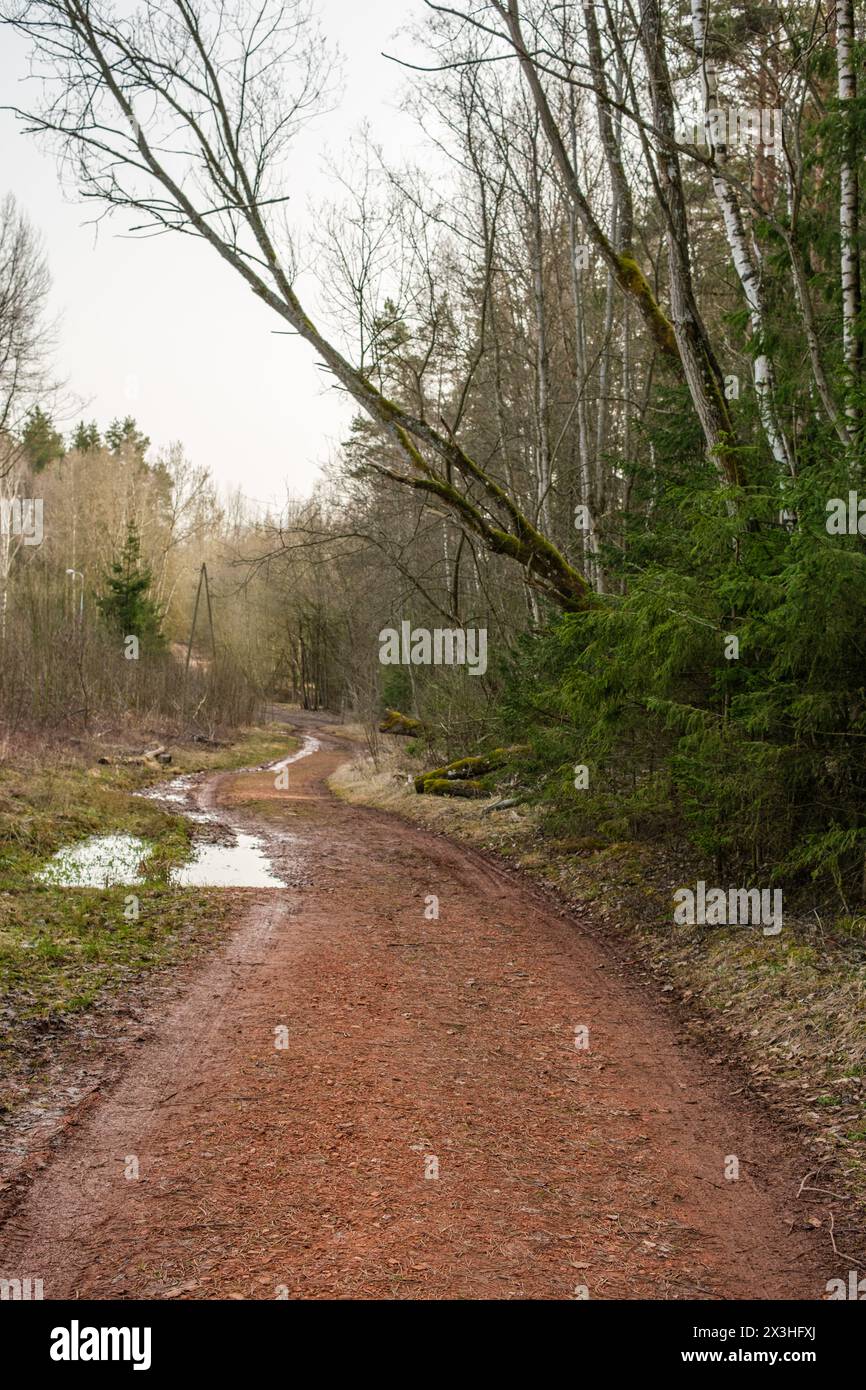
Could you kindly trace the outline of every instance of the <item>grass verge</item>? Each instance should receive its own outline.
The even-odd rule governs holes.
[[[76,1016],[84,1015],[108,994],[131,993],[149,972],[186,960],[219,937],[233,900],[219,890],[175,888],[168,883],[169,869],[190,855],[190,823],[133,793],[180,774],[255,766],[287,755],[296,743],[276,726],[246,730],[233,744],[219,748],[192,744],[172,748],[171,768],[97,763],[106,745],[58,745],[47,751],[34,746],[20,745],[0,768],[0,1073],[0,1111],[11,1108],[28,1090],[45,1057],[45,1041],[70,1030]],[[152,851],[144,863],[145,881],[138,886],[104,889],[72,888],[34,882],[34,875],[57,850],[95,835],[128,834],[145,840]]]

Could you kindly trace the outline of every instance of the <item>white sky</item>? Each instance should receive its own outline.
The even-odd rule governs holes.
[[[180,439],[193,462],[207,464],[222,489],[238,486],[251,499],[266,501],[308,492],[322,463],[342,436],[351,412],[315,363],[313,351],[297,339],[270,332],[282,326],[208,246],[175,234],[141,241],[126,236],[119,216],[93,228],[94,206],[77,203],[73,190],[60,190],[55,159],[19,132],[12,116],[0,111],[0,194],[12,191],[42,235],[53,280],[52,309],[60,318],[56,363],[59,374],[84,405],[75,417],[95,418],[102,428],[115,416],[133,415],[158,448]],[[397,47],[391,40],[400,26],[423,15],[422,0],[318,0],[327,37],[339,43],[345,59],[345,89],[336,110],[316,120],[293,162],[307,182],[294,203],[295,217],[303,224],[307,197],[322,198],[327,191],[321,162],[326,151],[338,158],[361,123],[369,120],[374,137],[390,149],[418,141],[414,127],[396,109],[404,74],[379,54]],[[28,105],[25,43],[5,30],[0,48],[0,104]],[[408,53],[407,38],[398,47]]]

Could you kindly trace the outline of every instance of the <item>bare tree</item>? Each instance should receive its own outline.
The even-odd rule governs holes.
[[[4,442],[0,459],[0,478],[15,466],[20,451],[15,439],[25,413],[44,384],[50,334],[45,321],[45,309],[50,280],[39,237],[10,194],[0,202],[0,438]]]
[[[313,323],[296,293],[284,212],[289,193],[282,154],[299,126],[317,107],[325,86],[328,60],[304,0],[248,8],[241,0],[208,8],[197,0],[146,0],[131,18],[115,17],[107,5],[79,0],[2,0],[5,20],[30,38],[49,93],[38,111],[16,110],[28,130],[57,138],[74,170],[82,193],[107,207],[143,212],[147,231],[172,230],[203,239],[289,327],[312,346],[342,386],[388,436],[399,451],[400,467],[376,465],[380,476],[441,502],[492,552],[508,556],[523,567],[529,583],[565,608],[584,607],[589,593],[586,581],[500,484],[453,437],[382,393]]]

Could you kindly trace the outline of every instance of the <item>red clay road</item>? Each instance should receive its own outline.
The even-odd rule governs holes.
[[[349,807],[329,793],[325,781],[347,752],[323,727],[321,751],[291,767],[289,791],[275,791],[273,774],[224,774],[202,783],[202,804],[232,807],[235,821],[287,839],[274,851],[296,886],[237,894],[237,920],[226,943],[192,974],[158,1026],[76,1124],[14,1208],[0,1237],[0,1274],[43,1277],[46,1298],[685,1299],[821,1298],[834,1264],[824,1236],[808,1228],[809,1207],[796,1193],[805,1168],[791,1141],[739,1096],[723,1072],[685,1044],[665,1008],[627,978],[602,945],[510,873],[464,847],[375,811]],[[729,1154],[740,1157],[739,1181],[724,1177]],[[439,897],[439,920],[425,919],[425,899]],[[575,1047],[578,1028],[588,1028],[589,1049]]]

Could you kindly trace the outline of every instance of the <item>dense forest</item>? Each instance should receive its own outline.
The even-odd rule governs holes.
[[[204,731],[245,721],[270,697],[349,713],[365,726],[373,753],[387,708],[416,718],[432,759],[521,744],[517,791],[609,836],[682,835],[720,872],[793,884],[815,878],[847,909],[866,893],[866,676],[866,561],[859,495],[865,465],[860,183],[864,146],[863,13],[849,0],[787,5],[615,0],[568,6],[539,1],[419,6],[404,99],[428,152],[397,166],[363,136],[313,237],[319,289],[314,305],[299,299],[290,202],[292,136],[328,101],[329,52],[303,0],[256,8],[146,2],[127,18],[99,0],[2,0],[4,20],[30,39],[42,96],[18,113],[23,128],[57,152],[67,184],[126,224],[194,236],[303,340],[357,407],[352,430],[314,493],[270,514],[218,494],[204,460],[150,447],[146,421],[65,422],[56,400],[46,309],[50,271],[25,212],[8,197],[0,221],[0,394],[4,522],[0,536],[0,715],[6,728],[77,724],[143,710]],[[486,670],[431,663],[382,664],[380,632],[412,628],[487,631]]]

